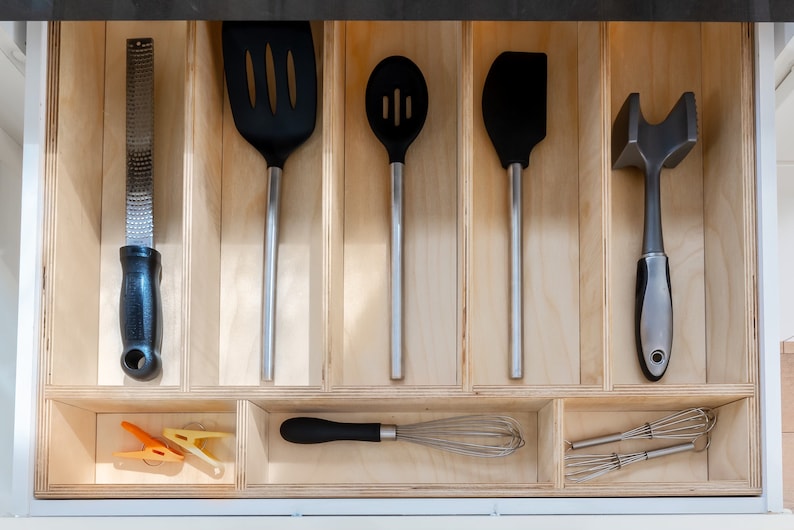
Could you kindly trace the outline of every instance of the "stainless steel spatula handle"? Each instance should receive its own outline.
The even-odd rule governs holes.
[[[264,381],[272,381],[274,376],[275,336],[275,289],[279,224],[280,196],[282,168],[270,166],[268,170],[269,182],[265,234],[264,260],[263,297],[263,360],[262,376]]]
[[[522,348],[523,344],[522,287],[522,164],[513,162],[508,168],[510,187],[510,345],[510,379],[519,379],[523,378],[523,357]]]
[[[391,295],[391,379],[400,380],[404,378],[403,367],[403,245],[404,238],[403,181],[404,163],[394,162],[390,164],[391,174],[391,259],[390,263]]]

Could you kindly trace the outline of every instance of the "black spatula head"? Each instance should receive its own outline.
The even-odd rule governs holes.
[[[282,168],[288,156],[311,136],[315,126],[317,99],[317,84],[314,46],[309,22],[237,21],[223,23],[222,33],[224,66],[227,86],[234,122],[240,134],[264,156],[269,166]],[[253,105],[249,93],[248,59],[250,55],[250,65],[253,75]],[[266,63],[272,59],[274,84],[269,87]],[[293,99],[290,93],[290,77],[293,77],[295,90]],[[275,106],[271,108],[271,91],[275,91]]]
[[[547,86],[547,56],[543,53],[513,52],[503,52],[494,61],[487,75],[483,89],[482,102],[484,124],[504,168],[508,168],[511,164],[520,163],[524,169],[528,166],[530,153],[534,146],[546,137]]]
[[[370,126],[377,137],[388,151],[390,162],[404,162],[407,149],[418,135],[424,124],[428,109],[428,94],[426,82],[420,69],[408,58],[401,56],[391,56],[382,60],[373,70],[367,84],[365,96],[366,113]]]

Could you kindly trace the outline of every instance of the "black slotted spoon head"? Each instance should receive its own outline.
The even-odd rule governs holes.
[[[317,87],[315,55],[310,23],[305,21],[297,22],[271,22],[223,22],[222,34],[224,66],[228,93],[234,122],[240,134],[263,155],[268,165],[268,205],[265,225],[262,344],[263,356],[262,380],[272,381],[274,377],[275,325],[275,293],[280,193],[280,185],[283,167],[289,155],[310,137],[316,127]],[[268,82],[268,60],[272,61],[272,86]],[[249,87],[249,58],[253,82]],[[290,92],[291,84],[294,88],[294,99]]]
[[[391,221],[390,294],[391,330],[390,346],[391,380],[403,380],[403,312],[402,273],[404,224],[403,205],[403,171],[407,149],[416,138],[424,125],[428,110],[428,90],[423,74],[416,64],[404,56],[391,56],[382,60],[373,70],[368,81],[365,94],[365,110],[371,129],[388,152],[391,175]]]
[[[403,56],[391,56],[384,59],[373,69],[367,84],[365,96],[366,113],[371,129],[388,152],[390,163],[404,163],[407,150],[422,129],[428,112],[428,92],[426,83],[421,71],[415,63]]]

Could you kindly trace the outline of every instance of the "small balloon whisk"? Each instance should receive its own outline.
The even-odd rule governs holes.
[[[669,439],[693,441],[712,430],[716,423],[716,415],[712,409],[703,407],[686,409],[672,414],[650,423],[646,423],[638,427],[625,432],[611,434],[568,443],[571,450],[575,450],[619,441],[635,439]]]
[[[611,471],[622,468],[634,463],[688,451],[702,452],[710,446],[710,434],[716,424],[717,418],[713,410],[709,408],[700,407],[683,410],[625,432],[596,437],[568,443],[571,451],[599,445],[633,439],[674,439],[682,443],[659,449],[622,454],[615,453],[607,454],[582,454],[568,453],[565,457],[565,476],[567,480],[577,483],[588,481],[601,476]],[[705,437],[705,441],[700,448],[696,447],[700,437]]]

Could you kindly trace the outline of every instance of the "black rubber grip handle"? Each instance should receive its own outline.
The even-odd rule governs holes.
[[[154,249],[144,246],[125,246],[120,248],[120,258],[123,276],[120,298],[120,328],[123,346],[123,352],[121,356],[121,367],[128,376],[139,381],[146,381],[156,378],[161,372],[162,366],[160,352],[162,340],[162,307],[160,289],[161,267],[161,254]]]
[[[297,417],[286,420],[281,424],[280,431],[282,438],[289,442],[303,444],[311,444],[345,440],[376,442],[381,442],[380,430],[381,423],[344,423],[309,417]]]

